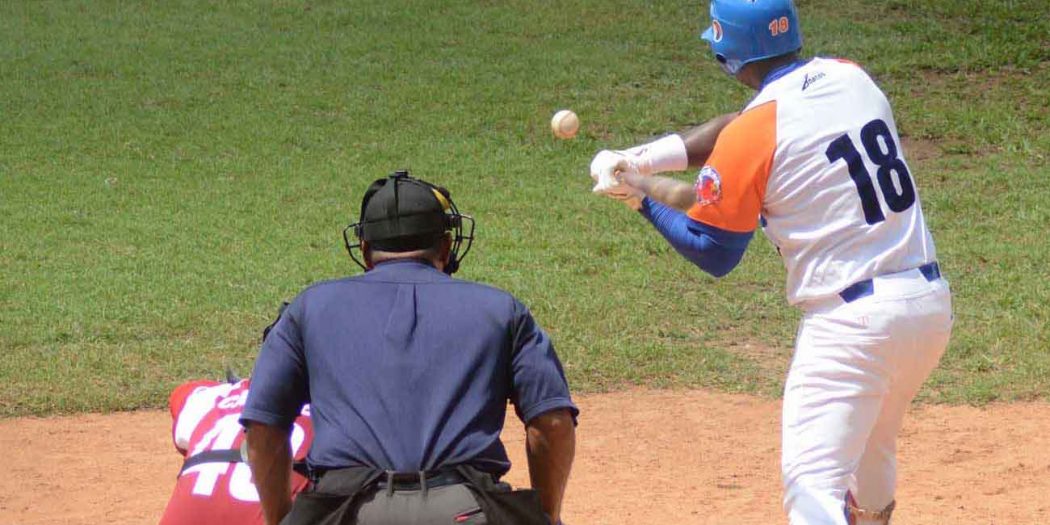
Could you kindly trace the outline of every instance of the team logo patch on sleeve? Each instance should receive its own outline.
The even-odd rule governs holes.
[[[722,196],[720,178],[718,173],[712,166],[704,166],[699,172],[695,186],[698,205],[708,205],[716,203],[720,201]]]

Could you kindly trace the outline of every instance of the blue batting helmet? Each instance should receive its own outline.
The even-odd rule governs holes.
[[[701,34],[701,38],[709,43],[717,59],[727,73],[734,75],[746,64],[796,51],[802,48],[802,37],[797,12],[792,0],[710,0],[711,26]]]

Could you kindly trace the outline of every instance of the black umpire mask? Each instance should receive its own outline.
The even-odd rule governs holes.
[[[460,214],[446,189],[412,177],[405,171],[398,171],[386,178],[378,179],[371,184],[363,196],[359,221],[348,226],[344,231],[344,242],[351,257],[361,268],[366,266],[354,255],[354,248],[360,248],[361,241],[367,241],[373,249],[396,253],[428,249],[437,245],[446,232],[453,234],[451,252],[444,271],[450,275],[458,269],[459,263],[472,246],[474,225],[472,217]],[[350,241],[350,230],[357,239],[356,244]],[[468,224],[468,231],[464,234],[464,219]]]

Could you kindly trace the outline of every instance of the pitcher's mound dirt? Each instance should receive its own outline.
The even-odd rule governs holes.
[[[654,523],[767,525],[786,522],[780,507],[778,464],[779,403],[754,397],[703,392],[634,390],[615,394],[580,396],[581,415],[577,456],[566,504],[565,521],[571,525]],[[0,524],[154,524],[159,519],[181,461],[170,442],[170,418],[164,411],[101,415],[0,421],[0,446],[8,463],[0,482]],[[1050,524],[1050,404],[993,405],[985,408],[928,406],[913,409],[901,437],[897,523],[912,525],[951,523],[1010,525]],[[507,480],[516,485],[527,484],[521,424],[511,419],[504,434],[515,465]]]

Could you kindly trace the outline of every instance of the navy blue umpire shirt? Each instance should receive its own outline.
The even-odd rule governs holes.
[[[550,410],[569,409],[574,418],[578,413],[550,339],[536,323],[525,306],[508,293],[488,286],[454,279],[419,259],[386,261],[360,276],[318,283],[305,289],[288,307],[266,339],[255,364],[242,423],[254,422],[289,428],[305,403],[310,403],[315,436],[306,461],[313,468],[327,469],[360,466],[399,471],[429,470],[464,463],[500,476],[509,470],[510,463],[500,438],[509,399],[524,423]]]

